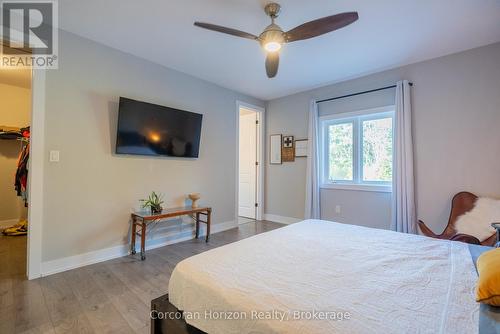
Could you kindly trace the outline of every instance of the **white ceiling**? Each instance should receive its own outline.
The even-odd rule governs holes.
[[[281,55],[280,70],[276,78],[268,79],[265,74],[264,61],[265,56],[256,42],[193,27],[194,20],[203,21],[226,26],[258,34],[270,23],[263,11],[265,0],[150,0],[146,1],[130,0],[59,0],[60,28],[154,62],[192,75],[231,89],[266,100],[378,71],[445,55],[500,41],[500,0],[310,0],[281,0],[282,12],[277,22],[285,31],[310,20],[346,11],[358,11],[360,20],[343,29],[314,39],[292,43],[285,46]]]

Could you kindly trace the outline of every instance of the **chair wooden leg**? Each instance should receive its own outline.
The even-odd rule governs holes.
[[[210,241],[209,240],[210,235],[211,219],[211,210],[208,210],[207,215],[207,225],[206,242]]]
[[[418,223],[418,225],[423,234],[429,237],[435,238],[439,238],[440,236],[432,232],[432,230],[430,230],[422,220],[419,220]]]
[[[132,255],[136,254],[136,232],[137,234],[136,225],[136,221],[134,217],[132,221],[131,238],[131,249],[130,251]]]
[[[145,249],[146,237],[146,233],[147,227],[144,221],[142,223],[141,240],[141,260],[145,260],[146,256],[145,255]]]
[[[199,237],[200,221],[200,214],[198,211],[196,214],[196,232],[195,236],[197,240]]]

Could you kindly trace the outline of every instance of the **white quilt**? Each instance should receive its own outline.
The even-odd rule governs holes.
[[[478,333],[478,305],[474,300],[474,288],[477,276],[466,244],[318,220],[309,220],[265,233],[194,256],[179,263],[172,274],[169,285],[169,301],[184,313],[188,323],[208,333],[301,333]]]

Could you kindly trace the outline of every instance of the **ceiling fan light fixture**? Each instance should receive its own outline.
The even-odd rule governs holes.
[[[274,41],[269,41],[264,44],[264,49],[268,52],[277,52],[282,48],[282,44],[278,42]]]
[[[280,27],[273,23],[269,26],[266,29],[260,36],[259,38],[261,42],[262,47],[268,52],[278,52],[282,47],[285,42],[284,33]]]

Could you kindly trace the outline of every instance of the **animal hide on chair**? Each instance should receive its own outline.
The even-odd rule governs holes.
[[[455,224],[456,233],[461,233],[471,235],[477,238],[481,241],[483,241],[490,237],[495,233],[495,229],[491,227],[491,223],[500,222],[500,200],[497,200],[489,198],[478,198],[473,209],[459,217],[458,218]]]

